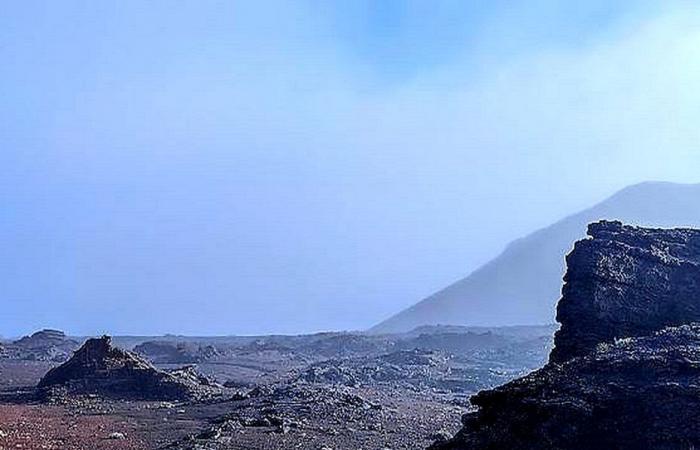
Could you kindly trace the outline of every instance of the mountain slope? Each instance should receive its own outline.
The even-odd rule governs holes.
[[[435,324],[484,325],[538,324],[554,322],[554,306],[560,296],[561,279],[564,273],[564,257],[571,249],[575,241],[585,237],[587,224],[600,219],[616,219],[626,223],[644,226],[670,227],[681,226],[700,227],[700,184],[689,185],[657,182],[648,182],[625,188],[603,202],[511,243],[502,254],[473,273],[372,328],[370,331],[379,333],[407,331],[418,326]]]

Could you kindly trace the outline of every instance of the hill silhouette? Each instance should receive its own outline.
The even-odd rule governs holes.
[[[646,182],[625,188],[597,205],[568,217],[509,244],[503,253],[469,275],[373,327],[370,331],[380,333],[407,331],[419,326],[437,324],[498,326],[503,325],[552,323],[554,319],[554,306],[560,297],[561,282],[565,269],[565,256],[572,248],[574,242],[585,237],[587,224],[602,219],[620,220],[632,225],[663,227],[700,227],[700,184],[679,184],[663,182]]]

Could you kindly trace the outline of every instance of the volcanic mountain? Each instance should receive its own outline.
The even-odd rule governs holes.
[[[625,188],[599,204],[571,216],[509,244],[502,254],[469,275],[372,328],[373,333],[403,332],[424,325],[444,324],[457,325],[500,325],[553,323],[554,319],[554,306],[560,295],[561,282],[565,269],[565,255],[571,250],[575,241],[584,237],[587,224],[602,219],[612,219],[635,225],[658,227],[700,227],[700,184],[678,184],[659,182],[647,182]]]

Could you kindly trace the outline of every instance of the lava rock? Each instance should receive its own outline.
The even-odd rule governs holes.
[[[588,233],[592,238],[577,242],[567,258],[568,269],[564,279],[563,295],[557,306],[557,320],[562,324],[555,336],[555,347],[550,356],[551,362],[561,362],[593,351],[600,342],[610,342],[616,338],[648,335],[664,327],[681,325],[700,320],[700,230],[686,229],[647,229],[623,225],[619,222],[602,221],[589,225]]]
[[[555,339],[555,347],[546,366],[524,377],[494,389],[481,392],[470,399],[479,410],[463,416],[463,429],[448,442],[437,442],[430,448],[443,450],[502,449],[507,448],[528,450],[610,448],[621,450],[646,448],[663,449],[694,448],[700,446],[700,325],[700,302],[700,231],[685,229],[670,230],[648,229],[625,226],[618,222],[600,222],[589,226],[590,239],[578,242],[567,259],[568,269],[557,318],[563,324]]]
[[[644,448],[663,449],[693,448],[700,446],[700,324],[663,329],[652,336],[626,339],[602,346],[595,352],[560,365],[552,364],[525,377],[495,389],[482,392],[472,397],[472,404],[480,408],[478,412],[466,414],[463,419],[464,428],[455,438],[445,443],[435,444],[432,449],[525,449],[529,450],[610,448],[631,450]]]
[[[168,448],[181,450],[222,449],[243,448],[239,446],[226,446],[223,442],[236,442],[239,435],[247,430],[256,430],[275,435],[284,435],[300,433],[321,433],[325,436],[337,436],[339,432],[335,428],[338,424],[349,423],[368,428],[379,421],[383,412],[380,406],[357,394],[353,390],[340,386],[313,386],[302,383],[292,383],[258,389],[246,398],[230,405],[230,412],[216,419],[210,427],[197,434],[172,443]],[[271,444],[270,439],[266,438],[266,444],[249,448],[283,448]]]
[[[153,400],[194,400],[209,397],[220,393],[220,389],[210,384],[206,384],[192,374],[190,370],[186,373],[171,373],[159,370],[138,355],[113,346],[109,337],[105,336],[97,339],[90,339],[65,363],[49,371],[39,382],[38,388],[48,396],[55,392],[79,395],[95,394],[115,398]]]

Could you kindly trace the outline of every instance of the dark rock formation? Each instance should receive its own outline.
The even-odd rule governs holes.
[[[435,448],[448,449],[618,449],[688,449],[700,446],[700,325],[686,325],[675,328],[667,328],[651,336],[626,339],[601,347],[593,353],[561,365],[552,364],[525,377],[490,391],[483,391],[472,398],[472,404],[480,408],[478,413],[468,414],[463,419],[464,428],[451,442]]]
[[[68,359],[79,345],[79,343],[66,337],[62,331],[45,329],[24,337],[7,345],[7,357],[15,359],[49,361],[62,362]]]
[[[76,395],[97,394],[106,397],[151,400],[190,400],[204,398],[218,393],[218,388],[209,383],[204,383],[192,374],[190,370],[186,373],[169,373],[157,369],[148,362],[135,354],[112,346],[110,337],[89,339],[73,356],[69,361],[49,371],[41,380],[38,387],[45,392],[58,391]]]
[[[180,380],[195,385],[207,386],[217,388],[223,387],[213,380],[197,371],[194,365],[189,365],[180,368],[168,371],[168,373],[174,376]]]
[[[557,317],[562,323],[549,364],[525,377],[472,397],[472,404],[480,409],[463,417],[463,429],[451,440],[433,445],[434,449],[587,449],[594,448],[637,449],[688,449],[700,446],[700,337],[700,325],[689,323],[700,320],[699,308],[700,302],[700,232],[692,230],[660,230],[629,227],[616,222],[600,222],[589,227],[590,239],[578,242],[567,260],[569,267]]]
[[[591,352],[599,342],[609,342],[616,338],[648,335],[666,326],[674,326],[700,320],[700,231],[688,229],[661,230],[630,227],[617,222],[600,222],[589,225],[589,235],[593,238],[577,242],[573,251],[567,257],[568,268],[562,297],[557,307],[557,319],[562,325],[555,338],[555,347],[550,356],[552,362],[560,362]]]

